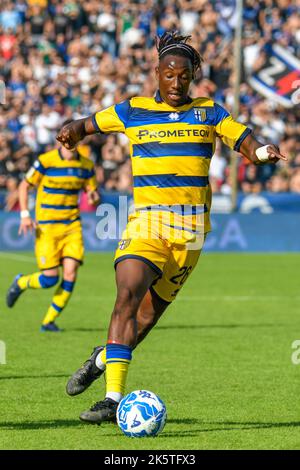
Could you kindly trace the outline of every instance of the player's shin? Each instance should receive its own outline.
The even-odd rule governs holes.
[[[56,318],[60,315],[62,311],[66,306],[72,294],[74,288],[75,282],[63,280],[57,289],[52,300],[52,303],[48,310],[46,315],[42,323],[44,325],[54,322]]]
[[[137,316],[137,343],[135,347],[142,341],[155,325],[162,314],[166,307],[164,304],[163,311],[156,312],[152,310],[147,310],[147,317],[143,316],[142,308],[139,309]],[[96,367],[104,372],[106,369],[106,347],[104,347],[99,353],[96,357],[95,362]]]
[[[106,346],[106,398],[109,398],[117,402],[121,400],[124,394],[127,375],[129,366],[132,356],[132,349],[130,346],[119,344],[112,344],[108,343]]]

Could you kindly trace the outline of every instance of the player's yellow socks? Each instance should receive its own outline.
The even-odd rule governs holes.
[[[110,398],[118,402],[120,401],[124,394],[126,381],[128,370],[132,355],[132,348],[126,345],[116,344],[106,344],[106,398]]]
[[[74,286],[75,282],[67,281],[63,280],[59,287],[57,289],[54,295],[52,303],[48,310],[46,315],[42,323],[44,325],[54,321],[60,314],[67,304],[71,296]]]
[[[41,272],[37,272],[29,275],[22,275],[17,281],[18,286],[23,290],[27,289],[28,288],[36,289],[43,288],[48,288],[53,286],[58,282],[59,278],[58,276],[47,276]]]

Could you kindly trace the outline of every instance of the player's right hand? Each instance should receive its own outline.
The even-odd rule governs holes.
[[[76,123],[79,121],[74,121],[64,126],[58,133],[56,139],[60,142],[61,142],[64,147],[69,150],[74,150],[77,144],[82,138],[79,131],[78,127]]]
[[[31,234],[36,228],[36,224],[34,220],[30,217],[26,217],[21,219],[19,228],[18,233],[18,235],[22,235],[22,234],[26,235],[28,232],[28,230]]]

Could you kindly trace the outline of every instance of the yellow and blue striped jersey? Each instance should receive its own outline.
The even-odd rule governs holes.
[[[68,225],[75,221],[80,220],[80,214],[78,204],[79,194],[82,189],[87,190],[96,190],[97,186],[94,169],[94,165],[92,161],[82,156],[78,146],[78,157],[71,160],[67,160],[62,157],[59,149],[55,149],[46,153],[40,155],[26,175],[26,180],[32,185],[38,187],[37,191],[36,206],[36,219],[38,224],[46,226],[56,224],[61,224]]]
[[[229,113],[222,107],[209,98],[202,98],[190,99],[185,105],[174,108],[164,103],[158,92],[154,98],[136,97],[98,112],[93,117],[94,127],[102,133],[118,132],[125,133],[129,139],[133,173],[133,190],[135,207],[139,209],[158,206],[201,206],[205,214],[205,231],[209,231],[209,211],[211,203],[211,193],[208,176],[211,159],[214,153],[216,137],[220,137],[225,144],[238,151],[242,142],[252,130],[235,121]]]

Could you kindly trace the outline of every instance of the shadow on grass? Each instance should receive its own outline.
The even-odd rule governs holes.
[[[2,376],[1,375],[0,380],[13,380],[24,379],[28,379],[53,378],[66,378],[70,377],[70,374],[55,374],[49,375],[51,374],[47,375],[27,375],[7,376]]]
[[[196,429],[190,429],[174,431],[166,431],[161,434],[160,438],[179,437],[196,437],[202,433],[233,431],[246,431],[266,429],[285,428],[295,428],[300,427],[300,421],[290,422],[237,422],[231,421],[215,422],[203,421],[195,419],[168,419],[167,424],[169,423],[189,425],[202,425],[203,427]],[[207,426],[213,426],[208,428]]]
[[[261,323],[259,324],[244,324],[222,325],[192,325],[188,324],[184,325],[163,325],[155,326],[154,330],[193,330],[216,329],[220,328],[224,329],[243,328],[275,328],[283,326],[287,326],[287,324],[277,323],[276,324],[272,323]],[[107,327],[103,328],[104,327],[96,327],[84,328],[78,327],[80,328],[67,328],[61,332],[65,333],[97,333],[101,331],[107,331]]]
[[[296,428],[300,427],[300,421],[290,422],[236,422],[232,421],[216,422],[203,421],[195,419],[169,419],[165,430],[162,434],[158,436],[161,439],[173,437],[196,437],[201,434],[205,433],[231,431],[245,431],[282,428]],[[55,419],[57,420],[52,420],[13,422],[0,422],[0,430],[18,430],[22,431],[27,430],[38,430],[60,428],[75,428],[85,426],[92,428],[94,427],[89,424],[83,423],[77,419]],[[182,425],[197,426],[197,429],[181,429],[177,431],[168,431],[168,424],[177,424]],[[104,422],[100,428],[95,425],[96,429],[102,429],[106,431],[112,431],[112,425],[118,431],[116,424],[111,422]],[[107,436],[115,436],[115,433],[104,434]]]
[[[188,329],[223,329],[246,328],[263,328],[278,327],[287,326],[284,324],[275,323],[277,324],[225,324],[217,325],[219,324],[209,325],[196,325],[192,324],[168,325],[161,325],[155,326],[154,331],[159,330],[168,330],[177,329],[181,330]],[[107,331],[107,327],[103,328],[104,327],[95,328],[97,327],[85,328],[77,327],[79,328],[69,328],[64,331],[69,332],[81,332],[85,333]]]
[[[0,429],[13,430],[21,430],[19,431],[28,430],[40,430],[44,429],[63,428],[77,427],[85,425],[77,419],[72,419],[70,420],[64,419],[60,420],[42,421],[34,421],[12,422],[0,422]]]
[[[85,328],[80,327],[76,328],[69,328],[65,330],[67,333],[70,332],[80,332],[87,333],[94,332],[99,333],[97,332],[105,331],[105,333],[108,329],[107,327],[103,328],[104,327],[95,327]]]

